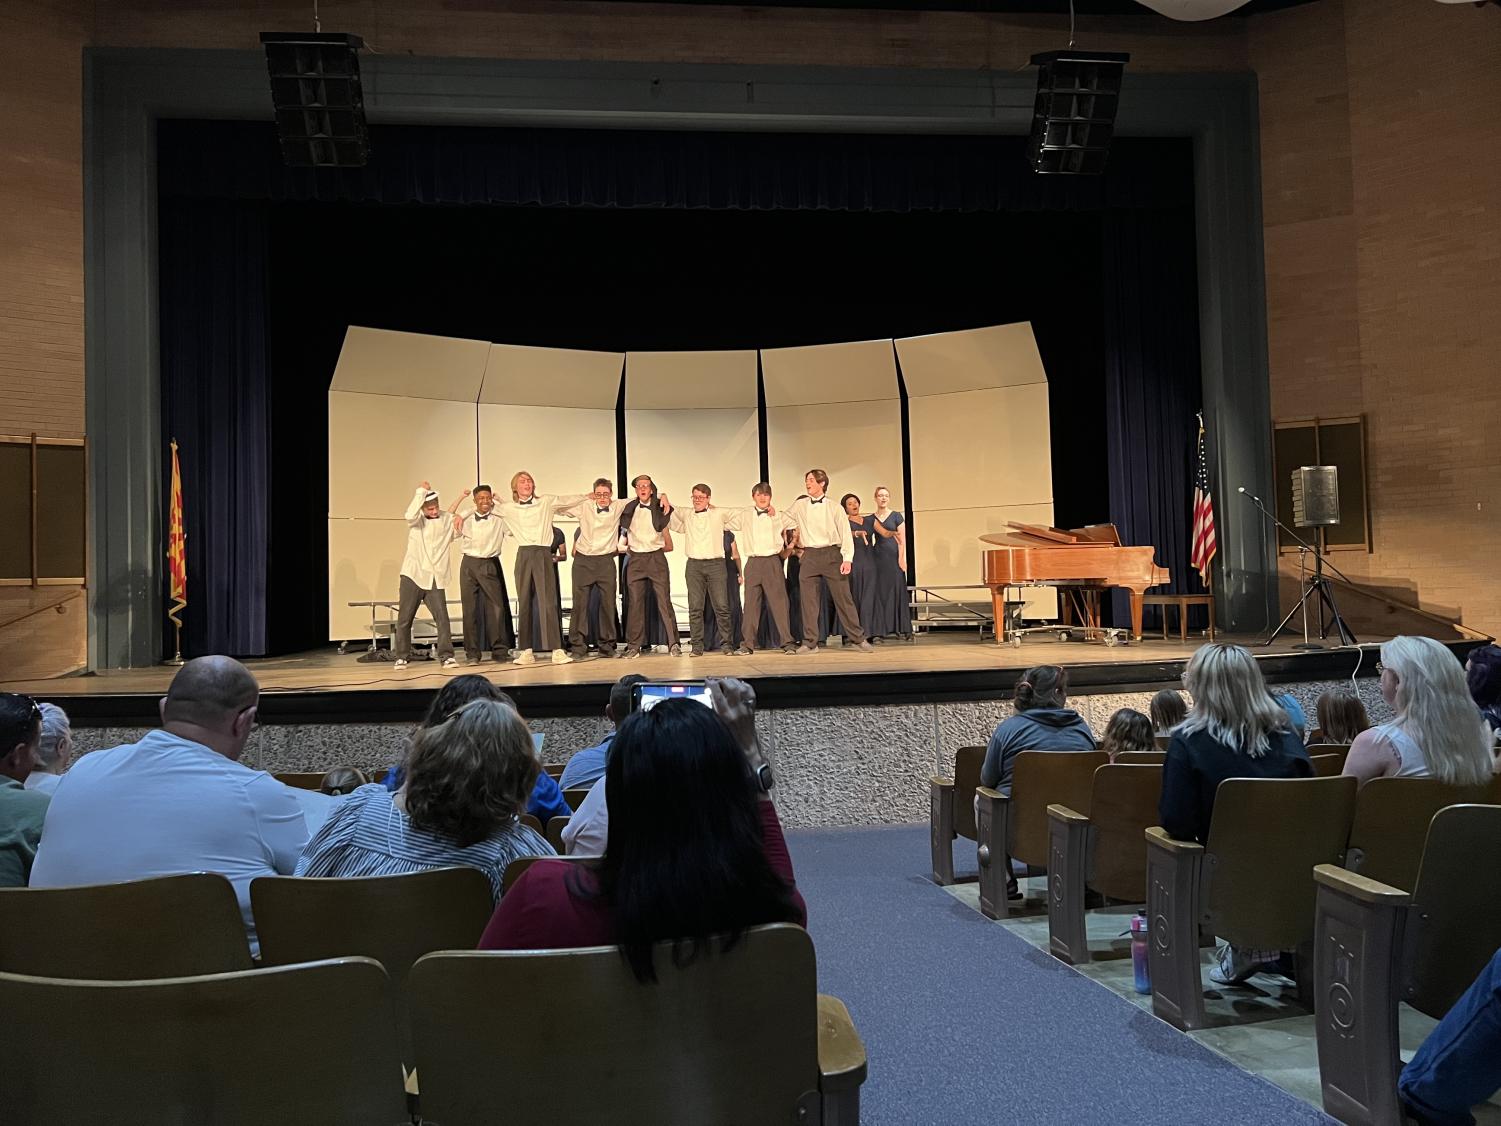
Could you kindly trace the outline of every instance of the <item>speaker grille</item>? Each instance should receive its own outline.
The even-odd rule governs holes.
[[[285,164],[300,167],[361,167],[367,163],[370,149],[364,109],[357,51],[364,46],[360,36],[334,33],[261,33],[261,39],[266,52],[274,111]]]
[[[1040,68],[1028,157],[1032,171],[1044,174],[1098,175],[1104,171],[1113,132],[1124,68],[1129,54],[1069,51],[1034,54],[1031,62]]]

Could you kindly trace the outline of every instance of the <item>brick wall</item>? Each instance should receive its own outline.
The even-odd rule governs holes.
[[[1490,633],[1501,633],[1501,590],[1494,564],[1501,506],[1501,330],[1501,121],[1491,109],[1501,100],[1501,9],[1378,0],[1323,0],[1315,5],[1250,20],[1249,55],[1260,78],[1264,209],[1273,412],[1278,418],[1365,413],[1368,420],[1368,468],[1374,551],[1336,557],[1349,574]]]

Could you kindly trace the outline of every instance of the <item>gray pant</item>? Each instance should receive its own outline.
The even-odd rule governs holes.
[[[540,616],[537,631],[546,652],[562,648],[559,620],[559,595],[557,577],[551,547],[526,545],[519,547],[515,563],[516,595],[518,606],[517,645],[525,647],[533,637],[532,615],[532,593],[536,591],[538,612]]]
[[[505,641],[502,635],[502,593],[498,559],[464,555],[461,562],[460,578],[463,636],[466,653],[472,660],[481,657],[478,644],[482,623],[494,656],[498,659],[506,655]]]
[[[630,553],[628,569],[629,620],[627,634],[627,648],[639,650],[645,646],[647,637],[646,602],[648,588],[654,591],[657,605],[670,645],[678,645],[678,626],[670,596],[670,575],[664,554],[660,551],[634,552]]]
[[[591,590],[597,588],[600,593],[600,610],[596,630],[597,647],[602,654],[613,651],[616,640],[617,555],[593,556],[574,551],[572,572],[572,606],[569,631],[570,645],[575,654],[585,653],[587,646],[586,637],[589,624],[588,617]]]
[[[749,557],[745,569],[744,604],[740,644],[742,648],[754,650],[761,619],[763,599],[770,608],[780,644],[784,646],[794,641],[790,626],[790,608],[784,562],[780,555]]]
[[[440,586],[424,591],[409,576],[402,575],[400,581],[399,606],[395,642],[395,654],[398,659],[409,659],[412,651],[411,636],[412,626],[419,605],[425,604],[437,627],[437,653],[440,660],[447,660],[454,655],[445,591]]]
[[[703,649],[704,631],[703,605],[706,592],[716,618],[721,643],[728,648],[732,643],[730,610],[728,600],[726,563],[723,557],[709,560],[687,559],[686,569],[690,622],[690,637],[692,648],[697,651]]]
[[[820,602],[819,577],[825,580],[847,644],[858,645],[865,641],[865,634],[859,623],[857,611],[852,598],[848,576],[841,573],[842,556],[839,546],[806,548],[801,561],[799,580],[805,646],[814,647],[818,644]]]

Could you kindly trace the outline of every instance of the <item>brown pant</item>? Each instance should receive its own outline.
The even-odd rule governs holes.
[[[561,649],[562,643],[558,617],[560,604],[557,577],[551,547],[524,545],[518,548],[515,564],[516,594],[518,606],[517,645],[524,647],[529,645],[533,636],[532,621],[532,593],[536,591],[538,612],[541,617],[536,627],[545,651]]]
[[[857,645],[865,641],[865,635],[858,621],[858,614],[851,595],[848,577],[840,572],[842,562],[840,548],[836,546],[806,548],[801,560],[800,571],[800,595],[803,620],[804,644],[810,647],[817,646],[820,603],[818,578],[823,578],[826,582],[847,643]]]
[[[583,653],[586,649],[590,592],[597,587],[600,592],[600,610],[596,636],[598,647],[602,654],[614,650],[616,621],[615,609],[617,580],[617,555],[591,556],[574,551],[572,572],[572,607],[569,633],[570,643],[575,653]]]
[[[664,553],[660,551],[644,552],[631,551],[627,570],[628,576],[629,618],[626,643],[628,648],[639,650],[646,644],[646,601],[648,586],[655,592],[658,611],[664,625],[670,646],[678,644],[678,628],[670,596],[670,576]]]
[[[745,570],[744,600],[740,644],[742,648],[754,650],[756,644],[762,611],[763,599],[770,608],[777,634],[779,645],[785,646],[793,641],[790,627],[789,604],[784,562],[779,555],[749,557]]]

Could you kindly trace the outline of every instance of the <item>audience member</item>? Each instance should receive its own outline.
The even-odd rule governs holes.
[[[159,707],[163,725],[137,743],[94,752],[79,759],[53,797],[32,874],[32,886],[75,886],[199,871],[218,872],[230,880],[239,899],[253,952],[258,951],[248,889],[255,876],[290,874],[307,839],[306,824],[297,799],[273,776],[238,763],[255,724],[259,688],[248,668],[225,656],[190,659],[177,673]]]
[[[1150,715],[1155,735],[1166,736],[1187,716],[1187,705],[1178,691],[1164,688],[1155,694],[1150,704]]]
[[[1397,1087],[1406,1112],[1420,1126],[1474,1126],[1471,1108],[1487,1101],[1501,1088],[1501,951],[1497,951],[1477,978],[1424,1040],[1409,1064],[1402,1068]]]
[[[1174,731],[1167,748],[1159,810],[1161,826],[1174,838],[1204,843],[1208,836],[1216,790],[1220,783],[1230,778],[1291,778],[1312,776],[1312,766],[1301,740],[1292,730],[1288,715],[1274,700],[1249,649],[1225,643],[1211,643],[1200,648],[1189,662],[1184,679],[1194,703],[1183,722]],[[1227,985],[1244,981],[1280,955],[1278,951],[1237,950],[1227,945],[1219,950],[1219,964],[1209,972],[1212,981]]]
[[[1425,637],[1398,636],[1382,644],[1378,667],[1382,697],[1396,714],[1392,721],[1361,732],[1353,741],[1343,771],[1364,782],[1377,777],[1433,777],[1453,785],[1475,785],[1485,781],[1493,770],[1492,739],[1469,694],[1463,669],[1452,653],[1439,642]]]
[[[322,794],[334,796],[346,796],[361,786],[369,784],[369,780],[362,771],[353,767],[345,766],[334,768],[325,773],[319,788]]]
[[[28,883],[49,803],[48,795],[22,785],[34,771],[38,744],[42,736],[43,716],[41,708],[30,696],[0,692],[0,887],[24,887]]]
[[[648,679],[640,674],[629,674],[620,678],[611,689],[604,714],[612,725],[612,730],[600,743],[577,752],[569,759],[559,780],[559,785],[563,790],[591,786],[604,776],[610,748],[618,728],[631,713],[633,686]]]
[[[1067,673],[1061,666],[1047,665],[1028,669],[1017,683],[1013,703],[1015,714],[1002,721],[990,738],[981,771],[981,785],[1010,794],[1014,757],[1022,751],[1092,751],[1096,749],[1096,741],[1088,725],[1077,712],[1066,707]]]
[[[26,789],[39,791],[49,795],[54,792],[68,764],[72,750],[71,727],[69,717],[63,709],[51,703],[41,703],[42,727],[36,753],[36,765],[24,783]]]
[[[467,866],[481,870],[489,879],[494,897],[499,900],[505,867],[522,856],[556,855],[544,838],[519,820],[540,768],[526,724],[512,707],[498,700],[479,698],[465,704],[443,722],[420,729],[412,744],[403,785],[394,795],[378,784],[362,786],[344,798],[306,848],[296,867],[297,876],[347,877],[403,874],[440,867]]]
[[[1489,644],[1472,649],[1466,661],[1465,670],[1468,690],[1493,736],[1501,732],[1501,646]]]
[[[1151,718],[1131,708],[1121,708],[1112,715],[1103,734],[1100,748],[1109,754],[1111,763],[1115,762],[1118,755],[1124,753],[1154,752],[1156,748]]]
[[[1305,710],[1296,698],[1289,693],[1272,693],[1269,688],[1268,693],[1272,701],[1282,708],[1289,718],[1293,730],[1300,742],[1306,740],[1307,728],[1307,716]]]
[[[485,677],[477,674],[465,674],[452,679],[437,692],[417,730],[430,728],[446,721],[464,705],[476,699],[486,699],[502,703],[520,714],[514,700]],[[544,771],[539,771],[523,812],[536,816],[544,826],[551,817],[568,816],[573,812],[564,799],[558,782]],[[391,768],[384,780],[384,786],[390,792],[397,792],[405,782],[406,763],[398,763]]]
[[[1317,700],[1316,713],[1321,743],[1335,745],[1349,745],[1362,732],[1370,727],[1369,719],[1364,705],[1358,695],[1350,691],[1328,691],[1321,694]]]
[[[710,680],[714,712],[690,701],[670,701],[630,716],[619,729],[604,781],[610,796],[609,843],[599,864],[538,863],[531,866],[501,903],[479,943],[485,949],[568,948],[616,943],[639,981],[654,981],[653,943],[676,938],[683,943],[673,961],[689,962],[717,935],[729,948],[748,927],[782,920],[805,924],[806,908],[795,887],[790,858],[769,792],[773,780],[755,734],[753,691],[737,680]]]

